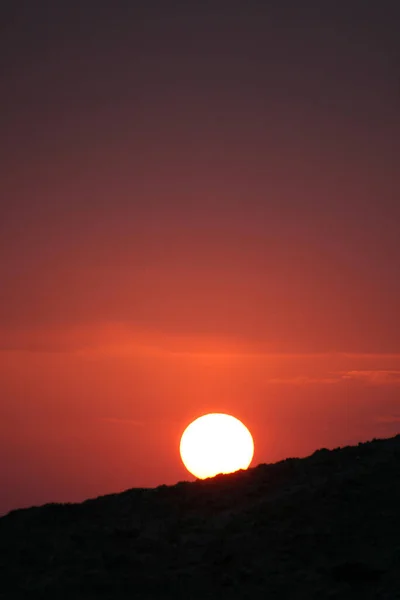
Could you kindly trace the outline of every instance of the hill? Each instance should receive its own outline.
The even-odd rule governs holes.
[[[206,480],[148,489],[134,489],[76,504],[53,504],[12,512],[0,519],[0,599],[35,598],[65,600],[114,599],[256,599],[373,598],[385,600],[400,598],[400,440],[399,436],[329,451],[323,448],[305,459],[292,459]]]

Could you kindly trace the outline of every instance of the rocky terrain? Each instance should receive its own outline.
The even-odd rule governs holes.
[[[370,598],[393,600],[400,597],[400,435],[388,440],[379,440],[330,451],[323,449],[304,459],[291,459],[208,480],[149,489],[132,489],[120,494],[105,496],[79,504],[50,505],[12,512],[0,519],[0,598],[10,600],[23,598],[66,599],[218,599],[345,599]]]

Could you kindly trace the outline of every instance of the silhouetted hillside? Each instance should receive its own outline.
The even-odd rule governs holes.
[[[379,440],[331,451],[321,449],[306,459],[291,459],[208,480],[149,489],[135,489],[78,504],[51,505],[12,512],[0,519],[0,598],[88,599],[162,598],[203,599],[289,599],[334,598],[341,599],[372,598],[392,600],[400,596],[400,436],[386,440]]]

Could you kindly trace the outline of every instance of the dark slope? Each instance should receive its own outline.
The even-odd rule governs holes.
[[[194,598],[264,598],[306,599],[317,598],[375,598],[392,600],[400,596],[400,436],[387,440],[380,440],[332,451],[321,450],[306,459],[289,459],[273,465],[261,465],[246,472],[151,490],[134,489],[117,495],[107,496],[79,504],[51,505],[13,512],[0,519],[0,598],[102,599],[137,598]]]

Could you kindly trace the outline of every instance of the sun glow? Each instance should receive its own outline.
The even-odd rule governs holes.
[[[253,439],[249,431],[241,421],[230,415],[218,413],[212,413],[200,417],[191,423],[183,432],[180,443],[180,452],[183,463],[189,472],[198,478],[203,479],[214,476],[220,473],[231,473],[241,469],[247,469],[252,461],[254,450]]]

